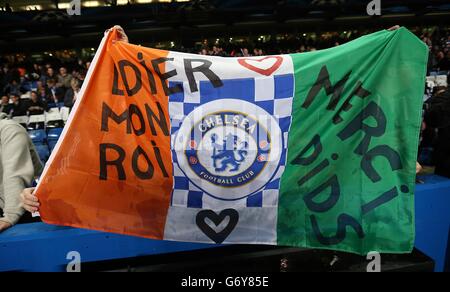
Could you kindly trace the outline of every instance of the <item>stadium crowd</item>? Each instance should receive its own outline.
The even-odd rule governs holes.
[[[37,62],[31,58],[25,58],[20,55],[11,55],[4,57],[0,57],[0,93],[2,97],[2,111],[12,115],[22,115],[25,111],[32,115],[41,113],[37,108],[45,109],[47,103],[59,103],[64,102],[65,106],[72,106],[90,64],[89,60],[78,59],[74,56],[61,53],[42,62]],[[172,47],[166,49],[185,52],[227,57],[241,57],[308,52],[333,47],[344,43],[370,32],[368,31],[346,31],[341,33],[335,32],[320,34],[285,35],[281,40],[273,37],[268,40],[248,41],[237,43],[232,42],[232,37],[229,41],[209,43],[205,40],[201,46],[196,48]],[[412,29],[430,48],[428,67],[429,72],[450,71],[450,34],[448,29],[433,28],[421,29]],[[20,104],[20,95],[32,91],[30,98],[32,102],[25,104]]]
[[[0,77],[1,99],[0,110],[11,117],[29,115],[39,115],[44,113],[48,109],[50,104],[58,104],[63,103],[67,107],[72,107],[75,101],[90,62],[85,63],[80,63],[80,66],[71,70],[69,74],[65,66],[58,67],[58,73],[55,73],[55,69],[49,64],[42,65],[35,63],[29,68],[15,63],[4,63],[0,66],[1,70]]]

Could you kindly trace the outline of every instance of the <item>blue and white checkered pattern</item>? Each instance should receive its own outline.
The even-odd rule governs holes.
[[[283,135],[283,148],[279,167],[274,177],[260,190],[246,198],[231,202],[227,202],[215,199],[202,191],[191,183],[178,166],[176,154],[172,144],[172,150],[174,185],[172,195],[171,205],[193,208],[210,208],[217,204],[221,205],[230,204],[234,206],[239,205],[243,207],[262,207],[277,206],[280,178],[285,166],[287,147],[287,139],[291,121],[291,114],[294,91],[294,74],[286,74],[267,77],[232,79],[222,80],[223,86],[216,88],[208,81],[201,81],[197,83],[199,91],[191,93],[188,82],[170,82],[169,86],[183,85],[184,91],[169,96],[169,111],[171,122],[171,138],[173,142],[184,118],[197,107],[210,101],[222,99],[238,99],[253,103],[265,110],[277,120]]]

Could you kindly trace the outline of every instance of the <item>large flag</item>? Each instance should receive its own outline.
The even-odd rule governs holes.
[[[188,54],[147,48],[117,41],[117,31],[112,31],[105,36],[97,52],[65,129],[47,165],[37,190],[41,205],[41,215],[44,222],[160,239],[193,242],[266,244],[333,249],[363,254],[372,251],[397,253],[410,252],[414,241],[414,199],[415,169],[428,48],[405,28],[394,31],[380,31],[331,49],[298,54],[257,57],[226,58]]]

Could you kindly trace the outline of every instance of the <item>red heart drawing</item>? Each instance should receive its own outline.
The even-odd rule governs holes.
[[[238,63],[243,66],[251,70],[261,74],[264,75],[269,76],[278,69],[281,65],[283,61],[283,58],[279,56],[268,56],[260,59],[248,58],[244,58],[238,59]],[[249,60],[257,62],[262,62],[268,59],[274,59],[276,60],[272,66],[266,69],[263,69],[255,66],[248,63]]]

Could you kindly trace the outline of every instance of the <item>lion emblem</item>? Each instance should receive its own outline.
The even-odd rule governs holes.
[[[218,138],[216,134],[211,135],[211,143],[213,147],[213,153],[211,157],[213,161],[213,166],[216,172],[222,172],[230,168],[230,171],[238,171],[241,163],[246,159],[247,153],[248,143],[245,141],[239,142],[237,136],[230,134],[227,135],[223,141],[223,144],[216,143]]]

